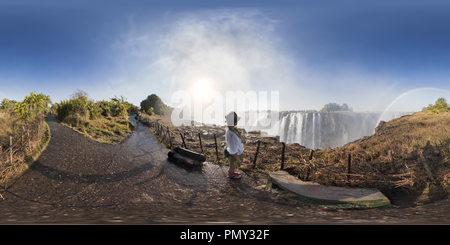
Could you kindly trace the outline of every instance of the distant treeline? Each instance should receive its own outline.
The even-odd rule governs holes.
[[[100,116],[112,116],[117,117],[119,116],[127,118],[130,113],[136,113],[139,108],[125,100],[127,99],[122,96],[113,98],[109,101],[103,100],[95,102],[91,99],[89,97],[88,93],[78,89],[74,94],[72,94],[70,99],[53,104],[52,109],[53,114],[55,114],[60,121],[73,121],[77,124],[98,118]]]
[[[336,103],[329,103],[325,105],[319,112],[333,112],[342,111],[349,112],[353,112],[353,108],[349,108],[349,106],[345,103],[344,103],[341,105],[340,105]]]

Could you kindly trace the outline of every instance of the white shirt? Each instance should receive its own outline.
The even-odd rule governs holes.
[[[238,152],[238,155],[241,155],[243,153],[244,149],[242,141],[235,133],[230,130],[227,130],[226,138],[227,144],[227,149],[231,156],[232,155]]]

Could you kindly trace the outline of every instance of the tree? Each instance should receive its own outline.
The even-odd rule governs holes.
[[[14,112],[23,116],[21,117],[30,117],[32,112],[33,113],[45,113],[49,108],[49,104],[51,103],[50,96],[45,95],[41,93],[42,94],[37,94],[31,91],[30,95],[25,96],[24,100],[14,104]]]
[[[442,97],[443,98],[438,98],[434,105],[430,104],[429,105],[428,107],[422,109],[425,111],[429,111],[434,114],[438,114],[442,112],[450,111],[450,107],[446,101],[446,99]]]
[[[348,105],[345,103],[342,105],[342,110],[344,111],[348,111],[349,109]]]
[[[318,112],[329,112],[344,111],[348,111],[352,112],[353,110],[351,107],[350,109],[346,103],[345,102],[342,106],[336,103],[331,103],[331,102],[327,104]]]
[[[1,103],[0,108],[6,110],[12,109],[17,102],[17,101],[6,99],[8,98],[4,98]]]
[[[153,107],[153,112],[158,115],[167,115],[168,111],[167,110],[167,105],[165,105],[162,101],[156,94],[151,94],[153,95],[149,95],[146,99],[141,102],[140,106],[142,111],[146,112],[150,111],[148,110]]]
[[[83,91],[79,89],[77,89],[77,91],[70,95],[70,98],[73,99],[81,99],[87,101],[89,97],[89,94],[88,93]]]

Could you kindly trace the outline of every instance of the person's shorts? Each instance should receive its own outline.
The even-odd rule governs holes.
[[[230,165],[235,163],[236,160],[233,155],[231,155],[228,157],[229,163]],[[238,155],[241,161],[242,164],[243,160],[243,154],[239,154],[241,155]]]

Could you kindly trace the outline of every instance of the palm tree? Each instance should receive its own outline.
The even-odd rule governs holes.
[[[30,95],[25,96],[25,99],[15,104],[14,109],[15,112],[22,115],[26,117],[30,117],[29,113],[34,112],[39,113],[43,113],[49,109],[49,104],[51,103],[50,96],[45,95],[41,93],[42,94],[37,94],[31,91]]]

